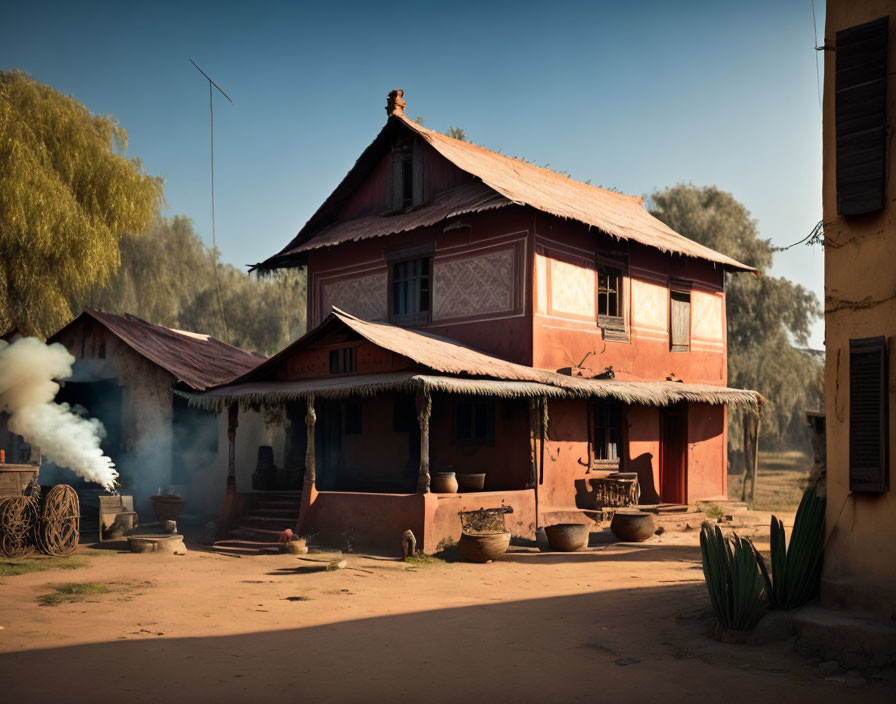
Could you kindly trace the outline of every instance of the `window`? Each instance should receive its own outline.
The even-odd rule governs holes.
[[[622,296],[623,266],[618,266],[599,264],[597,272],[597,308],[598,326],[602,328],[605,339],[616,340],[627,340],[627,334],[625,329],[623,301]]]
[[[413,204],[413,160],[411,156],[404,156],[401,161],[401,188],[402,208],[407,208]]]
[[[835,108],[837,208],[839,214],[848,215],[873,212],[882,209],[885,205],[887,134],[886,104],[888,17],[883,17],[875,21],[836,32]]]
[[[358,400],[350,400],[343,403],[344,431],[346,435],[358,435],[362,434],[362,403]]]
[[[888,467],[888,398],[887,348],[885,337],[850,339],[849,385],[849,489],[856,492],[884,492],[889,488]]]
[[[333,349],[329,351],[329,374],[335,374],[348,373],[357,371],[356,364],[356,356],[354,347],[344,347],[346,348]]]
[[[393,432],[399,433],[408,432],[419,432],[419,428],[415,401],[413,398],[401,397],[394,402],[393,409]]]
[[[690,292],[671,290],[670,295],[670,345],[672,351],[688,351],[690,338]]]
[[[423,201],[423,151],[416,146],[414,140],[408,140],[394,144],[392,151],[391,193],[392,203],[392,209],[398,211],[406,209]]]
[[[594,410],[594,429],[593,452],[594,460],[618,460],[620,456],[621,444],[621,407],[619,403],[610,402],[595,403]]]
[[[421,258],[397,262],[391,265],[390,269],[391,279],[391,321],[398,324],[415,325],[426,325],[429,321],[431,294],[431,257]]]
[[[487,400],[456,400],[455,406],[454,442],[458,444],[485,445],[494,445],[494,400]]]

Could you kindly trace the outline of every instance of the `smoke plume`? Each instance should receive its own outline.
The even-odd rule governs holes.
[[[58,465],[67,467],[84,479],[102,485],[106,490],[113,491],[118,474],[111,459],[103,454],[99,444],[105,431],[99,420],[83,418],[73,413],[68,403],[58,404],[53,401],[60,387],[54,380],[70,377],[75,359],[59,342],[48,345],[33,337],[25,337],[10,343],[0,340],[0,410],[10,414],[8,430],[23,436],[28,443],[38,446],[42,454]]]

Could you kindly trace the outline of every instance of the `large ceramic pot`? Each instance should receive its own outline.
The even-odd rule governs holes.
[[[656,520],[652,513],[643,512],[636,509],[617,509],[610,525],[611,530],[618,539],[625,542],[641,542],[652,536],[656,530]]]
[[[184,499],[180,496],[176,494],[158,494],[151,497],[151,504],[159,524],[167,520],[176,521],[182,511],[184,503]]]
[[[590,533],[591,526],[584,524],[555,524],[557,525],[545,526],[545,531],[548,542],[551,548],[556,551],[569,552],[580,550],[587,547]]]
[[[433,472],[431,479],[431,484],[430,488],[433,493],[457,493],[458,489],[458,482],[454,472]]]
[[[511,535],[509,531],[495,533],[481,533],[463,532],[458,543],[458,548],[465,559],[470,562],[483,563],[490,561],[498,557],[509,548]]]
[[[462,473],[456,475],[458,485],[461,492],[465,492],[482,491],[484,488],[486,473]]]

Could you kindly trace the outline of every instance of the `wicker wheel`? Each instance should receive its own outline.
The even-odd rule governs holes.
[[[29,497],[19,496],[0,498],[0,554],[9,558],[23,557],[31,554],[34,550],[34,532],[36,521],[36,511],[34,503]]]
[[[37,532],[38,543],[42,551],[49,555],[61,557],[69,555],[76,549],[79,541],[80,515],[79,499],[75,491],[69,485],[56,485],[49,490],[43,502],[43,510]]]

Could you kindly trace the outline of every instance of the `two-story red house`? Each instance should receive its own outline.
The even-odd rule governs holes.
[[[285,405],[290,424],[286,462],[306,472],[300,524],[302,531],[354,533],[356,540],[398,545],[402,531],[410,527],[428,552],[442,539],[459,535],[458,510],[506,504],[515,508],[508,521],[516,535],[532,537],[537,526],[569,519],[592,500],[590,479],[618,470],[637,473],[644,503],[689,501],[726,495],[726,404],[760,405],[757,393],[726,388],[725,273],[754,270],[675,232],[646,212],[641,199],[602,189],[424,128],[406,118],[401,90],[389,94],[387,123],[345,178],[289,244],[257,268],[307,267],[309,333],[234,384],[207,393],[199,403],[218,406]],[[486,473],[483,491],[442,494],[431,492],[431,472]]]

